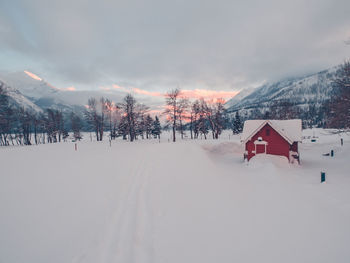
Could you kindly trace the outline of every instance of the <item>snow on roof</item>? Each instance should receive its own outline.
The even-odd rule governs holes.
[[[292,119],[290,120],[248,120],[244,122],[243,132],[241,136],[241,141],[246,142],[258,132],[267,123],[279,133],[283,137],[290,143],[297,141],[301,141],[302,135],[302,125],[300,119]]]

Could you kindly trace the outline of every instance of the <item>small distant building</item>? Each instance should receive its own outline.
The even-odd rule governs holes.
[[[302,134],[302,123],[300,119],[294,119],[290,120],[248,120],[244,122],[243,132],[241,136],[241,142],[245,144],[245,149],[244,158],[249,161],[251,158],[258,154],[267,154],[285,156],[290,162],[299,161],[299,156],[298,143],[301,142]]]

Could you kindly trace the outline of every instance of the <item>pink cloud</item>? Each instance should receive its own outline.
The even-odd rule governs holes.
[[[69,87],[67,87],[66,90],[69,91],[74,91],[77,89],[73,86]]]
[[[138,94],[147,95],[149,96],[160,97],[164,96],[164,94],[159,92],[152,92],[145,90],[137,88],[133,88],[132,91]]]
[[[235,96],[240,92],[238,91],[219,91],[200,89],[196,89],[192,90],[182,90],[182,96],[194,99],[198,99],[200,98],[216,100],[221,98],[225,100],[228,99],[229,99]]]
[[[120,90],[126,92],[130,92],[130,90],[124,87],[119,86],[115,84],[114,84],[111,86],[115,89]]]
[[[60,90],[65,91],[76,91],[76,88],[73,86],[69,86],[71,87],[61,88],[60,89]]]
[[[37,80],[41,81],[42,79],[38,76],[33,73],[28,71],[24,71],[24,73],[25,73],[30,77],[36,80]]]
[[[203,98],[207,100],[211,100],[215,101],[219,99],[221,99],[225,100],[230,99],[235,96],[240,92],[238,91],[220,91],[201,89],[195,89],[193,90],[182,90],[182,94],[181,92],[182,97],[185,97],[191,99],[198,99]],[[154,97],[163,97],[167,94],[166,93],[151,91],[150,91],[143,89],[132,87],[128,88],[120,86],[116,84],[112,84],[112,88],[118,90],[125,92],[132,92],[136,94],[144,95]],[[100,89],[108,91],[108,90],[112,89],[108,87],[100,87]]]

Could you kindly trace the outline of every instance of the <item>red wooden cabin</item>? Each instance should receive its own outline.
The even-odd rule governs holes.
[[[245,121],[241,140],[245,145],[245,149],[244,158],[249,161],[251,158],[258,154],[267,154],[285,156],[290,162],[299,161],[298,143],[301,142],[301,134],[302,128],[300,119],[294,119],[292,120],[249,120]]]

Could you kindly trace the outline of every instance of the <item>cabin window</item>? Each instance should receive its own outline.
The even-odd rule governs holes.
[[[266,129],[266,136],[270,136],[270,129]]]

